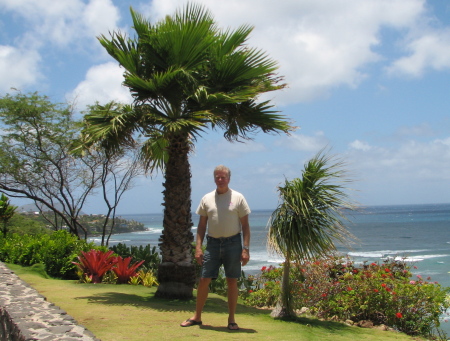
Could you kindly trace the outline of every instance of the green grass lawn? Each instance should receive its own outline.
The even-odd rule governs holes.
[[[67,281],[44,278],[42,268],[36,267],[29,268],[8,264],[8,267],[50,301],[64,310],[103,341],[141,340],[146,341],[155,338],[159,340],[233,340],[237,339],[252,340],[276,340],[333,341],[385,341],[394,340],[403,341],[420,340],[399,333],[348,326],[340,323],[303,318],[296,322],[288,322],[273,320],[270,316],[270,311],[239,305],[237,311],[237,321],[240,327],[240,331],[230,331],[226,328],[227,316],[227,308],[226,299],[215,294],[211,294],[205,307],[203,317],[203,325],[183,328],[178,325],[191,316],[195,306],[195,300],[165,300],[154,298],[155,288],[148,288],[141,286],[97,284],[80,284],[73,281]]]

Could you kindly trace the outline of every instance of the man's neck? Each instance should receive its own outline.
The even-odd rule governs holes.
[[[229,188],[227,187],[223,188],[216,188],[216,193],[220,195],[221,194],[226,194],[224,193],[228,192]]]

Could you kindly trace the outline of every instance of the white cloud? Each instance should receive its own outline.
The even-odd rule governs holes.
[[[434,131],[431,126],[427,123],[422,123],[422,124],[414,126],[401,126],[397,129],[396,134],[397,135],[401,137],[406,136],[433,136],[435,132]]]
[[[116,62],[107,63],[95,66],[89,69],[84,80],[71,92],[66,97],[71,101],[75,101],[79,109],[84,109],[86,105],[91,105],[98,101],[101,105],[113,100],[122,103],[131,103],[132,99],[128,88],[122,86],[123,78],[123,70]]]
[[[199,1],[210,9],[221,27],[235,27],[246,23],[256,26],[249,43],[266,51],[269,55],[280,63],[280,74],[285,76],[290,88],[277,94],[277,102],[282,103],[292,103],[311,100],[327,94],[330,89],[342,85],[356,88],[367,76],[363,69],[368,65],[378,61],[384,57],[372,51],[374,47],[380,45],[379,36],[382,28],[387,27],[408,31],[425,13],[425,0],[369,0],[365,1],[355,0],[311,0],[274,2],[270,0],[231,0],[224,2],[212,0]],[[185,1],[175,0],[154,0],[148,12],[154,17],[160,18],[183,6]]]
[[[4,46],[0,45],[0,92],[9,92],[12,87],[19,89],[26,86],[35,84],[42,76],[39,67],[40,56],[38,52],[33,50],[29,50],[23,51],[17,48],[10,46]]]
[[[120,17],[118,10],[113,4],[111,0],[91,0],[87,3],[80,0],[66,0],[62,1],[46,0],[1,0],[0,4],[5,9],[15,14],[15,16],[22,18],[16,20],[23,20],[27,29],[26,33],[20,37],[20,44],[34,47],[35,48],[42,48],[47,45],[53,45],[72,48],[83,40],[83,45],[86,45],[86,39],[90,40],[92,45],[94,45],[96,36],[101,33],[104,33],[115,28]]]
[[[369,151],[371,148],[371,146],[366,142],[358,140],[352,141],[349,145],[351,149],[359,150],[364,151]]]
[[[407,182],[414,183],[422,181],[448,181],[450,178],[450,173],[446,170],[450,169],[450,138],[438,139],[425,142],[421,142],[413,140],[406,141],[397,147],[385,148],[375,147],[371,147],[367,149],[361,148],[353,148],[347,154],[352,164],[363,177],[375,178],[379,179],[388,178],[400,179]]]
[[[86,6],[83,11],[83,21],[85,26],[87,30],[93,34],[94,36],[98,36],[100,34],[105,34],[109,31],[115,29],[120,18],[120,14],[118,10],[114,5],[111,0],[91,0]]]
[[[316,152],[326,147],[330,143],[322,131],[318,131],[320,132],[316,132],[314,136],[310,136],[301,134],[292,134],[289,136],[283,137],[274,144],[290,150],[301,151]]]
[[[408,43],[405,49],[409,52],[409,55],[401,58],[393,62],[391,66],[388,68],[388,72],[392,74],[402,74],[414,77],[418,77],[422,76],[424,72],[430,69],[438,71],[450,69],[450,29],[440,31],[432,32],[418,36]]]
[[[211,158],[217,157],[221,159],[227,158],[231,158],[242,157],[250,153],[259,153],[264,152],[267,150],[264,145],[251,140],[242,142],[229,142],[221,138],[218,142],[208,143],[206,146],[205,151],[209,156],[207,161],[211,162]]]

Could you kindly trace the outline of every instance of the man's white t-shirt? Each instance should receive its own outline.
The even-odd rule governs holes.
[[[241,218],[251,213],[250,209],[243,195],[242,194],[231,189],[229,189],[225,194],[218,194],[216,190],[206,194],[202,199],[196,213],[201,216],[208,216],[208,236],[215,238],[226,238],[237,234],[241,232],[240,218]]]

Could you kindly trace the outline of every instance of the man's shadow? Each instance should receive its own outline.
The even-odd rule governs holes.
[[[241,333],[250,334],[257,333],[257,331],[253,329],[245,328],[240,328],[237,330],[231,330],[229,329],[225,326],[218,326],[206,325],[204,324],[198,327],[201,329],[210,330],[218,332],[225,332],[233,334],[236,333]]]

